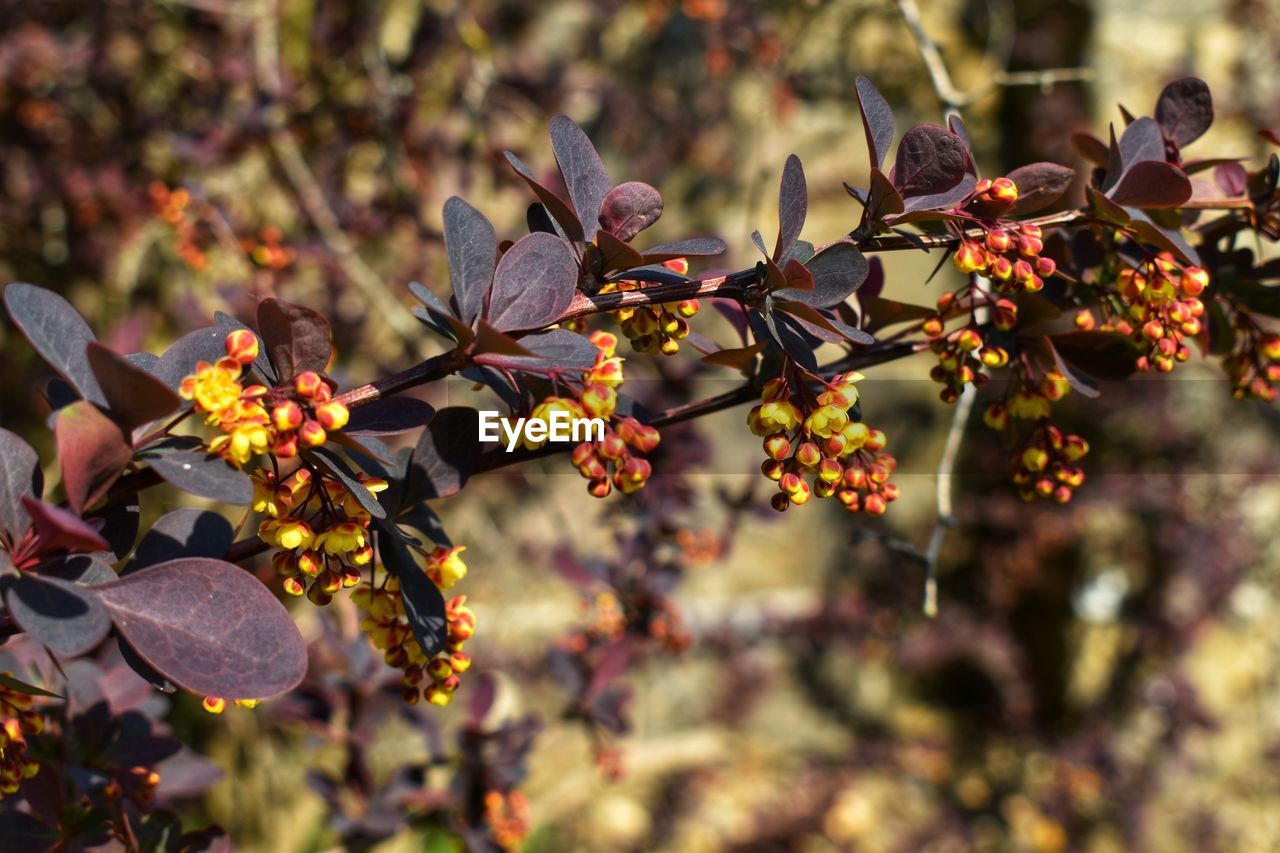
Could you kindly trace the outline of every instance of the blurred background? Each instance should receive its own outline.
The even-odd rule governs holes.
[[[529,850],[1274,850],[1280,846],[1280,489],[1275,450],[1280,418],[1273,405],[1234,402],[1212,367],[1195,363],[1172,380],[1137,380],[1094,400],[1061,404],[1063,426],[1091,441],[1087,482],[1068,507],[1023,505],[1007,481],[1005,450],[975,419],[959,463],[958,525],[945,542],[938,619],[922,616],[920,549],[935,519],[933,474],[950,415],[927,380],[928,357],[878,368],[863,386],[863,416],[888,433],[904,498],[871,524],[819,503],[777,517],[740,409],[668,432],[670,490],[682,584],[672,593],[693,643],[680,654],[645,654],[622,680],[631,688],[629,732],[605,734],[571,718],[547,650],[609,605],[564,580],[562,544],[584,559],[621,560],[614,535],[642,522],[617,500],[593,501],[564,459],[487,476],[439,509],[472,570],[463,585],[477,614],[476,667],[499,677],[498,718],[533,713],[544,723],[528,757]],[[867,75],[895,106],[899,129],[940,118],[940,106],[896,5],[878,0],[820,2],[328,0],[0,0],[0,281],[25,280],[64,293],[118,351],[157,350],[221,310],[248,319],[258,298],[277,294],[332,318],[344,384],[388,374],[439,348],[409,314],[411,280],[447,291],[439,212],[446,197],[462,193],[509,238],[521,233],[529,195],[501,158],[508,147],[543,175],[555,169],[544,130],[551,115],[567,112],[592,136],[615,180],[646,180],[663,190],[667,212],[643,242],[714,233],[731,245],[726,268],[753,263],[749,232],[775,228],[777,178],[789,152],[804,158],[812,202],[805,237],[821,244],[853,228],[860,212],[840,183],[865,184],[868,167],[852,82]],[[1195,73],[1213,88],[1217,121],[1194,155],[1263,157],[1255,129],[1280,125],[1280,6],[1266,0],[930,0],[922,11],[960,89],[976,95],[964,113],[984,175],[1042,159],[1077,165],[1069,133],[1119,121],[1117,102],[1144,115],[1168,80]],[[170,715],[175,731],[213,757],[226,775],[186,812],[192,823],[221,822],[241,850],[449,849],[453,842],[424,823],[375,831],[355,820],[369,804],[322,797],[307,776],[335,766],[334,741],[265,707],[212,719],[181,698]],[[53,457],[37,360],[10,326],[0,324],[0,422]],[[927,283],[935,258],[887,257],[889,295],[929,305],[951,273]],[[1000,70],[1086,68],[1090,79],[1045,89],[992,87]],[[409,755],[405,730],[366,732],[375,778]],[[691,381],[698,360],[682,353],[661,376]],[[299,607],[308,635],[323,643],[325,617]],[[154,516],[184,499],[159,491],[143,509]],[[727,330],[705,311],[694,327],[723,340]],[[470,399],[466,384],[452,383],[430,399]],[[432,714],[446,734],[463,709]],[[627,377],[659,377],[635,357]]]

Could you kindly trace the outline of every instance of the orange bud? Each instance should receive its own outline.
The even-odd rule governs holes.
[[[303,410],[297,402],[290,400],[277,405],[272,411],[272,420],[277,430],[284,432],[295,430],[302,424],[304,416]]]
[[[298,436],[302,443],[310,447],[314,447],[322,445],[327,441],[327,433],[320,423],[314,420],[306,420],[298,431]]]
[[[238,329],[228,334],[225,341],[227,355],[243,366],[247,366],[255,361],[259,353],[258,339],[251,330],[244,329]]]
[[[325,429],[331,431],[339,430],[349,422],[349,411],[344,404],[337,402],[328,402],[318,407],[315,411],[316,418]]]

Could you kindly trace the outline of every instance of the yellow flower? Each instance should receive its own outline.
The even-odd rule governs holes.
[[[299,519],[285,517],[277,519],[267,519],[262,522],[259,529],[259,537],[268,543],[289,550],[301,548],[310,548],[315,539],[314,534],[309,524]]]
[[[253,423],[235,425],[231,431],[214,439],[209,446],[210,452],[220,455],[242,466],[248,462],[254,455],[264,453],[270,445],[271,437],[270,431],[264,425]]]
[[[855,383],[862,379],[862,375],[856,372],[851,372],[847,374],[838,375],[833,378],[831,385],[818,396],[817,400],[820,405],[833,405],[847,410],[857,403],[859,396]]]
[[[254,491],[253,504],[254,511],[265,513],[273,517],[277,517],[288,508],[273,473],[259,469],[251,477]]]
[[[199,410],[216,414],[234,405],[239,399],[243,390],[238,380],[241,373],[240,363],[225,357],[214,364],[202,361],[198,362],[196,372],[183,380],[178,393],[185,399],[195,401]]]
[[[585,413],[580,404],[575,400],[569,398],[555,397],[548,397],[533,409],[523,431],[522,444],[525,448],[530,450],[540,448],[548,439],[536,440],[529,438],[528,427],[532,421],[541,421],[545,423],[549,434],[551,427],[551,414],[555,411],[563,411],[572,419],[585,417]]]
[[[800,411],[790,402],[783,400],[776,400],[764,403],[759,408],[757,416],[759,428],[758,435],[768,435],[779,432],[787,432],[798,426],[801,421]]]
[[[465,550],[465,546],[455,546],[451,548],[438,547],[429,555],[426,568],[426,572],[432,581],[442,590],[447,590],[451,588],[467,574],[467,567],[458,554]]]
[[[315,548],[322,549],[328,554],[335,555],[348,553],[364,546],[366,542],[366,533],[364,528],[358,523],[351,521],[345,521],[337,524],[320,533],[315,539]]]
[[[846,411],[834,405],[824,405],[811,412],[805,422],[806,429],[812,434],[828,438],[843,431],[850,421]]]
[[[1015,394],[1008,407],[1009,414],[1016,418],[1027,420],[1036,420],[1046,417],[1050,414],[1050,402],[1042,396],[1023,389]]]

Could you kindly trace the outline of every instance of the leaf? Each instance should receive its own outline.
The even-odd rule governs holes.
[[[1102,167],[1106,166],[1108,159],[1108,150],[1106,145],[1100,140],[1089,133],[1072,133],[1070,138],[1072,146],[1081,157],[1097,166]]]
[[[444,598],[439,590],[413,558],[404,543],[402,536],[389,524],[380,521],[378,540],[379,553],[383,563],[400,581],[400,590],[407,620],[424,654],[430,658],[443,649],[447,638],[447,624]]]
[[[894,137],[894,121],[892,109],[882,95],[866,77],[858,76],[855,82],[855,90],[864,127],[871,166],[881,170]]]
[[[1119,139],[1118,146],[1122,164],[1122,176],[1137,164],[1146,161],[1164,161],[1166,156],[1164,138],[1159,127],[1154,120],[1148,117],[1143,117],[1130,124]]]
[[[251,502],[253,493],[252,483],[246,474],[228,463],[220,457],[198,450],[188,449],[178,444],[148,448],[142,458],[165,480],[183,491],[196,496],[235,505],[244,505]]]
[[[872,221],[879,221],[889,216],[901,213],[905,210],[905,203],[901,195],[887,176],[878,169],[871,169],[870,184],[865,207],[866,215]]]
[[[35,499],[41,498],[43,487],[43,477],[39,459],[35,451],[16,434],[0,428],[0,534],[5,534],[15,543],[32,523],[22,504],[22,498]]]
[[[1137,347],[1129,336],[1116,332],[1071,332],[1055,335],[1051,339],[1055,349],[1062,359],[1096,377],[1103,379],[1124,379],[1135,370],[1135,362],[1139,353]]]
[[[519,331],[536,329],[555,323],[569,306],[576,291],[578,278],[577,262],[569,245],[558,238],[543,232],[524,236],[506,253],[498,264],[486,317],[494,327],[502,331]]]
[[[30,518],[37,537],[41,553],[45,554],[57,551],[82,552],[95,552],[108,550],[109,545],[96,530],[80,518],[64,509],[33,498],[23,497],[22,504]]]
[[[274,298],[267,298],[258,305],[257,320],[267,354],[281,381],[287,380],[298,374],[308,371],[324,372],[332,355],[331,334],[329,324],[320,314],[308,308]]]
[[[234,531],[229,521],[216,512],[192,508],[184,508],[162,515],[141,540],[125,572],[128,573],[173,559],[192,557],[223,558],[234,539]]]
[[[900,142],[892,175],[893,185],[904,199],[914,196],[932,195],[950,190],[962,181],[967,171],[968,154],[959,138],[939,126],[920,123],[908,130]]]
[[[1015,216],[1026,215],[1040,211],[1059,200],[1069,187],[1074,177],[1074,169],[1051,162],[1038,162],[1020,167],[1010,172],[1007,177],[1014,182],[1018,188],[1018,198],[1009,214]]]
[[[1212,124],[1214,114],[1210,90],[1203,80],[1193,77],[1186,77],[1168,84],[1161,93],[1156,105],[1155,118],[1166,135],[1182,148],[1199,138]]]
[[[93,587],[120,633],[146,663],[178,685],[199,695],[236,699],[264,699],[297,687],[307,671],[307,655],[304,640],[281,603],[253,575],[230,563],[206,558],[189,558],[167,562],[137,571],[110,584]]]
[[[779,196],[779,232],[772,257],[773,261],[780,261],[784,255],[798,240],[807,216],[808,204],[807,187],[801,161],[797,155],[791,154],[785,164],[781,180]]]
[[[323,447],[310,449],[307,454],[315,459],[342,483],[344,487],[373,518],[385,518],[387,514],[385,509],[370,490],[362,484],[347,462],[335,453]]]
[[[869,296],[859,291],[858,298],[862,313],[861,325],[869,332],[874,332],[879,329],[898,323],[916,321],[929,316],[935,312],[931,308],[896,301],[878,296]]]
[[[604,196],[599,214],[599,225],[622,241],[629,242],[641,231],[649,227],[661,217],[664,205],[662,197],[658,190],[646,183],[633,181],[623,183],[611,190]]]
[[[86,520],[90,525],[101,525],[98,529],[109,544],[110,553],[118,560],[123,558],[133,547],[140,525],[141,509],[137,494],[133,494],[114,497],[100,509],[92,513]]]
[[[32,346],[47,363],[76,389],[82,398],[101,404],[107,402],[88,364],[85,347],[96,338],[84,319],[68,301],[49,290],[25,283],[15,281],[4,288],[3,299],[10,316]]]
[[[850,326],[835,318],[826,316],[814,307],[787,299],[775,298],[772,305],[778,310],[785,312],[798,322],[805,331],[814,336],[830,343],[840,343],[851,342],[863,344],[872,344],[876,340],[865,331]],[[787,292],[780,291],[778,297]]]
[[[103,392],[109,410],[130,431],[172,413],[182,405],[182,399],[161,380],[143,368],[135,365],[95,340],[87,345],[86,354],[89,365]]]
[[[451,309],[432,292],[419,282],[412,282],[409,286],[410,291],[425,304],[426,308],[414,308],[412,313],[421,321],[443,336],[464,346],[475,336],[470,325],[457,318]]]
[[[1191,197],[1192,189],[1189,179],[1174,165],[1161,161],[1144,161],[1127,168],[1123,177],[1108,195],[1111,201],[1122,206],[1149,208],[1176,207],[1184,203]]]
[[[967,171],[962,177],[959,183],[949,190],[938,193],[920,196],[913,196],[905,201],[904,209],[907,213],[930,210],[947,210],[954,207],[969,196],[977,185],[977,178]],[[894,221],[904,221],[900,219]]]
[[[511,151],[506,151],[505,156],[508,162],[517,173],[530,187],[553,218],[557,221],[564,231],[569,241],[579,243],[584,242],[584,229],[573,209],[561,198],[536,180],[531,170]]]
[[[702,361],[707,364],[735,369],[749,375],[754,364],[756,356],[768,346],[768,340],[763,340],[749,346],[725,349],[702,356]]]
[[[869,269],[867,261],[860,251],[850,243],[840,242],[827,248],[813,257],[806,266],[813,278],[814,285],[812,290],[787,289],[781,293],[788,299],[818,308],[827,308],[843,302],[866,280]]]
[[[785,289],[811,291],[814,287],[814,278],[808,268],[800,261],[794,258],[789,258],[783,268],[783,274],[786,282]]]
[[[211,325],[190,332],[183,336],[163,353],[152,370],[153,374],[173,390],[177,390],[186,376],[193,374],[199,361],[213,363],[226,354],[225,341],[229,329],[223,326]]]
[[[550,131],[552,148],[569,193],[571,202],[583,229],[583,240],[592,242],[599,227],[599,220],[604,199],[613,187],[612,182],[595,148],[581,128],[565,115],[558,115],[550,121]]]
[[[588,248],[588,252],[594,251],[599,261],[599,266],[595,271],[600,275],[617,270],[626,270],[642,266],[646,263],[643,255],[633,247],[608,231],[602,230],[596,234],[596,243]]]
[[[1178,230],[1164,228],[1155,223],[1139,208],[1124,208],[1131,228],[1142,241],[1169,251],[1176,255],[1185,263],[1198,266],[1202,263],[1196,250],[1187,243]]]
[[[479,441],[479,415],[477,410],[467,407],[449,407],[439,411],[416,445],[410,465],[410,473],[413,480],[409,494],[426,499],[447,497],[459,491],[473,472],[483,449]]]
[[[691,238],[653,247],[642,252],[645,262],[651,264],[681,258],[700,256],[713,256],[721,254],[727,250],[727,246],[724,241],[717,238],[707,238]]]
[[[348,435],[392,435],[402,433],[428,425],[435,412],[434,407],[422,400],[405,396],[377,397],[350,410],[350,418],[343,431]]]
[[[1100,396],[1100,391],[1096,382],[1086,373],[1074,371],[1054,345],[1052,337],[1045,337],[1043,341],[1053,359],[1058,370],[1067,381],[1072,388],[1085,397],[1092,399]]]
[[[1213,173],[1215,184],[1227,197],[1243,196],[1247,194],[1248,174],[1244,167],[1239,162],[1230,162],[1216,165]]]
[[[526,214],[526,222],[529,232],[543,232],[559,236],[564,239],[569,239],[560,225],[551,215],[544,204],[540,202],[534,202],[527,207]]]
[[[20,680],[6,673],[0,672],[0,687],[29,696],[56,698],[65,698],[58,694]]]
[[[4,587],[4,601],[9,613],[16,623],[34,639],[59,656],[70,657],[85,653],[102,641],[110,627],[109,616],[93,591],[69,582],[28,573],[6,580]]]
[[[485,216],[460,197],[452,196],[446,201],[443,211],[443,228],[451,282],[460,318],[469,326],[483,311],[486,298],[492,283],[497,259],[497,239],[493,226]]]
[[[80,515],[103,495],[118,478],[133,455],[130,442],[119,426],[92,403],[81,400],[59,411],[55,423],[55,434],[67,502],[76,515]]]
[[[599,351],[586,337],[566,329],[556,329],[543,333],[520,338],[520,346],[530,354],[526,356],[512,355],[508,356],[478,355],[474,358],[477,362],[509,370],[518,370],[545,375],[570,371],[585,371],[594,365]]]

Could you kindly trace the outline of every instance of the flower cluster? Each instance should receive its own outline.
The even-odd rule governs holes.
[[[516,849],[530,831],[530,819],[527,799],[521,791],[515,790],[505,793],[495,788],[485,792],[484,801],[485,820],[488,824],[494,841],[504,849]]]
[[[991,404],[984,412],[984,422],[992,429],[1003,431],[1009,426],[1010,418],[1023,421],[1040,421],[1049,418],[1052,404],[1064,398],[1070,390],[1070,383],[1059,371],[1047,371],[1037,382],[1027,375],[1021,376],[1011,385],[1004,401]]]
[[[889,454],[882,453],[886,440],[883,433],[851,419],[849,412],[859,400],[855,383],[863,377],[853,372],[835,376],[815,398],[803,401],[803,410],[794,403],[788,381],[780,377],[767,381],[762,392],[762,402],[748,413],[748,426],[754,434],[764,438],[763,446],[767,458],[762,464],[763,475],[778,483],[779,492],[772,500],[773,508],[784,512],[791,504],[804,505],[813,496],[824,498],[834,495],[849,511],[881,515],[898,495],[897,487],[887,481],[897,461]]]
[[[961,273],[984,275],[992,281],[997,289],[1004,293],[1035,292],[1043,289],[1044,279],[1053,275],[1057,266],[1051,258],[1040,256],[1043,246],[1041,229],[1034,224],[1009,221],[988,229],[981,244],[969,238],[962,239],[953,256],[953,263]]]
[[[571,463],[588,482],[588,492],[597,497],[607,497],[615,488],[624,494],[630,494],[642,488],[651,476],[652,466],[648,460],[638,455],[653,452],[662,438],[656,428],[642,424],[633,417],[617,415],[618,387],[623,381],[621,358],[616,355],[617,337],[609,332],[595,331],[590,338],[597,348],[596,364],[584,373],[580,397],[548,397],[532,411],[530,419],[549,421],[551,412],[556,409],[564,410],[572,417],[598,418],[606,422],[603,437],[581,443],[573,449]],[[542,443],[525,439],[525,446],[536,447]]]
[[[399,580],[390,576],[383,586],[363,585],[352,594],[352,600],[366,612],[360,626],[383,653],[387,664],[403,671],[404,701],[415,705],[424,696],[429,703],[439,706],[448,706],[460,684],[459,675],[470,669],[471,657],[463,651],[464,643],[475,634],[476,616],[466,605],[466,596],[456,596],[446,602],[447,641],[443,650],[429,660],[411,631],[399,590]],[[456,555],[459,549],[443,549],[448,553],[429,559],[425,570],[430,577],[435,573],[452,573],[459,577],[466,573]]]
[[[257,384],[243,384],[244,372],[259,356],[258,338],[246,328],[229,333],[225,342],[227,355],[214,363],[198,361],[195,373],[186,377],[180,385],[180,396],[193,402],[197,412],[204,414],[206,423],[223,431],[209,445],[209,451],[219,455],[238,466],[244,466],[256,455],[267,453],[279,458],[297,457],[300,447],[314,447],[324,444],[330,431],[340,430],[348,422],[349,413],[345,405],[333,400],[331,383],[315,371],[306,371],[273,388]]]
[[[274,470],[260,469],[252,475],[254,486],[254,509],[268,516],[259,524],[258,537],[279,550],[273,556],[273,564],[287,593],[297,596],[305,594],[317,605],[327,605],[338,590],[356,586],[361,581],[361,569],[373,560],[373,550],[368,531],[372,516],[341,481],[305,463],[283,479]],[[389,487],[385,480],[360,473],[357,478],[367,490],[375,495]]]
[[[1114,285],[1124,310],[1122,314],[1111,316],[1101,329],[1113,329],[1131,335],[1144,351],[1137,361],[1138,369],[1145,372],[1153,369],[1164,374],[1172,371],[1176,363],[1188,361],[1191,353],[1183,339],[1200,335],[1205,307],[1200,297],[1209,283],[1208,273],[1197,267],[1179,267],[1170,253],[1162,252],[1158,256],[1135,267],[1126,266],[1116,274]],[[1092,313],[1084,311],[1076,315],[1076,325],[1084,331],[1098,326]]]
[[[1270,402],[1275,400],[1280,386],[1280,335],[1262,332],[1243,316],[1237,318],[1237,323],[1245,327],[1238,330],[1231,354],[1223,359],[1223,367],[1231,382],[1233,394],[1236,398],[1253,398]]]
[[[245,237],[241,239],[241,246],[255,264],[260,267],[278,272],[289,267],[297,257],[293,249],[283,245],[283,234],[278,227],[270,225],[262,228],[259,233],[259,238]]]
[[[17,792],[22,782],[36,775],[40,764],[27,756],[26,736],[37,734],[44,728],[44,718],[33,709],[34,697],[0,685],[0,800]]]
[[[676,303],[669,309],[664,306],[644,306],[624,308],[613,312],[622,332],[629,340],[633,350],[638,353],[649,354],[659,352],[665,355],[674,355],[680,350],[680,341],[686,338],[691,330],[688,320],[698,313],[700,305],[698,300],[688,299]],[[622,292],[642,289],[642,283],[637,281],[620,281],[605,284],[601,289],[600,293]],[[690,266],[685,258],[666,261],[663,265],[681,275],[687,275]]]
[[[177,237],[177,246],[179,255],[184,263],[191,269],[201,273],[209,267],[210,261],[208,254],[204,248],[197,220],[190,215],[189,208],[192,200],[189,192],[183,188],[171,189],[159,182],[153,182],[149,187],[149,193],[155,215],[162,219],[172,227]]]
[[[1042,423],[1035,428],[1013,453],[1013,479],[1022,498],[1029,501],[1038,498],[1050,498],[1061,505],[1069,502],[1075,490],[1084,482],[1085,476],[1082,468],[1076,463],[1088,453],[1088,443],[1078,435],[1065,434],[1052,424]]]

